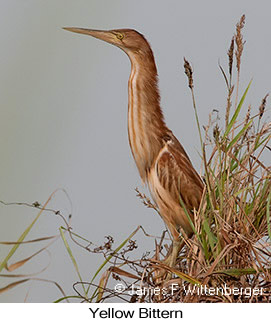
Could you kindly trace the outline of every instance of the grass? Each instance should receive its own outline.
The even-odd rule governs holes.
[[[210,116],[208,125],[202,127],[199,120],[197,104],[195,100],[193,73],[190,63],[185,58],[184,67],[187,77],[201,145],[202,168],[204,172],[205,189],[199,209],[194,211],[193,237],[189,239],[183,237],[183,245],[174,268],[168,267],[162,261],[168,252],[171,239],[166,231],[159,237],[152,237],[140,226],[115,248],[114,238],[108,236],[102,246],[95,246],[87,239],[74,232],[59,211],[54,211],[57,215],[62,216],[65,225],[60,228],[60,234],[73,265],[78,275],[79,281],[74,283],[75,295],[67,295],[58,287],[63,296],[55,302],[68,301],[72,299],[85,302],[105,302],[109,300],[136,302],[270,302],[271,298],[270,288],[271,284],[271,214],[271,167],[265,163],[267,153],[270,157],[271,123],[264,122],[268,93],[262,100],[257,111],[252,115],[250,105],[246,106],[246,97],[253,83],[248,83],[243,93],[239,98],[241,65],[244,46],[242,32],[245,22],[245,16],[242,16],[236,27],[236,32],[230,43],[227,71],[219,64],[226,86],[224,124],[220,124]],[[104,260],[92,277],[84,281],[68,238],[88,252],[103,254]],[[138,247],[134,238],[140,231],[155,243],[155,251],[138,258],[133,257],[133,251]],[[35,219],[20,237],[0,266],[1,270],[8,268],[7,263],[20,245],[42,212],[46,210],[44,205]],[[137,190],[137,194],[147,208],[152,208],[159,213],[148,197]],[[4,292],[28,280],[22,279],[3,287],[0,291]],[[164,280],[156,275],[162,272],[169,272],[172,279]],[[121,284],[123,290],[115,290],[116,284]],[[136,288],[138,293],[130,293]],[[148,292],[141,294],[142,288]],[[236,84],[232,83],[236,78]]]

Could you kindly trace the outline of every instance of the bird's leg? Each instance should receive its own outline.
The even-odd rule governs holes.
[[[184,241],[176,240],[174,239],[172,242],[172,244],[168,253],[166,257],[163,262],[166,265],[172,268],[174,268],[175,267],[178,256],[181,250],[184,245]]]
[[[184,245],[184,241],[182,241],[174,239],[166,257],[162,262],[165,265],[171,268],[174,268],[176,264],[176,261],[178,257],[180,251]],[[170,280],[172,276],[172,274],[167,272],[165,269],[159,269],[159,270],[155,278],[157,280],[155,281],[160,281],[162,278],[166,280]]]
[[[172,268],[175,266],[177,258],[181,249],[183,245],[183,244],[180,240],[176,240],[174,239],[172,243],[171,249],[167,257],[164,261],[165,264]]]

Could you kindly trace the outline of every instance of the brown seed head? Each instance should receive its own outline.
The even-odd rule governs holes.
[[[229,74],[232,75],[233,58],[234,50],[234,36],[231,41],[230,47],[227,54],[228,54],[229,62]]]
[[[267,99],[268,95],[269,97],[269,92],[268,94],[266,94],[264,98],[262,100],[261,104],[259,108],[259,118],[261,119],[264,113]]]
[[[186,74],[188,78],[190,90],[191,89],[193,88],[193,71],[190,64],[186,59],[184,56],[184,64],[185,74]]]
[[[220,134],[220,130],[218,125],[217,123],[213,129],[213,136],[216,142],[220,141],[219,140]]]
[[[237,62],[236,64],[238,73],[239,71],[240,73],[241,59],[241,58],[245,42],[243,40],[242,30],[244,26],[245,22],[245,15],[242,15],[242,16],[236,26],[235,42],[236,42],[237,49],[235,52]]]
[[[245,125],[249,122],[251,110],[251,105],[249,105],[248,108],[247,113],[245,119]]]

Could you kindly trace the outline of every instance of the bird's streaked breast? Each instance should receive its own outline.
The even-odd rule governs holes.
[[[129,98],[128,121],[128,129],[130,146],[137,166],[141,177],[144,182],[147,174],[145,174],[146,168],[146,162],[149,158],[147,156],[149,150],[150,152],[149,141],[146,132],[146,121],[144,117],[145,109],[147,109],[146,102],[140,83],[141,79],[140,72],[140,67],[135,61],[132,65],[132,68],[128,86],[129,88]]]

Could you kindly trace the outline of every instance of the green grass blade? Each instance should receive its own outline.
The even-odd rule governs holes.
[[[82,301],[82,297],[78,295],[79,296],[75,295],[72,295],[68,296],[62,297],[54,301],[54,303],[59,303],[63,301],[64,300],[68,301],[68,300],[72,298],[79,299],[81,301]]]
[[[74,232],[70,231],[69,233],[73,236],[74,236],[82,240],[83,240],[83,241],[88,243],[88,245],[92,245],[93,243],[89,240]],[[60,228],[65,231],[69,231],[68,229],[62,226]]]
[[[202,245],[202,242],[200,237],[198,233],[195,228],[194,224],[189,214],[183,201],[181,195],[180,198],[180,203],[185,212],[186,215],[188,219],[192,229],[197,238],[201,245]]]
[[[237,107],[226,129],[224,134],[223,139],[225,139],[229,133],[233,126],[239,114],[244,101],[246,97],[248,91],[252,82],[252,80],[251,80],[248,85]]]
[[[205,258],[208,261],[210,257],[210,254],[208,249],[208,245],[206,240],[206,236],[202,234],[201,235],[202,247],[204,252]]]
[[[173,268],[171,268],[170,271],[172,272],[182,279],[188,282],[193,284],[194,285],[201,285],[201,282],[190,276],[180,271]]]
[[[242,268],[244,269],[236,268],[230,268],[232,269],[228,269],[216,271],[215,270],[214,274],[225,274],[227,275],[241,277],[243,275],[249,275],[256,274],[257,271],[253,268]]]
[[[78,265],[75,259],[68,243],[64,234],[63,230],[60,228],[59,227],[60,234],[65,246],[68,253],[71,259],[76,271],[78,276],[81,283],[83,282],[79,269]],[[87,295],[87,293],[84,284],[82,284],[82,286],[86,295]]]
[[[52,197],[55,193],[55,190],[50,196],[38,214],[31,223],[21,235],[17,241],[17,242],[12,248],[8,254],[0,264],[0,272],[6,267],[7,263],[16,251],[20,245],[21,242],[24,241],[25,238],[32,228],[37,221]]]
[[[203,227],[205,231],[208,238],[208,239],[212,252],[214,251],[215,245],[217,240],[215,236],[211,230],[208,223],[207,219],[206,218],[203,222]]]
[[[256,145],[255,143],[255,147],[254,151],[255,151],[261,146],[262,146],[263,143],[267,141],[266,145],[271,138],[271,135],[269,135],[261,141],[257,141]]]
[[[240,138],[250,126],[253,120],[249,120],[251,121],[239,131],[239,132],[229,144],[226,149],[228,151]]]

